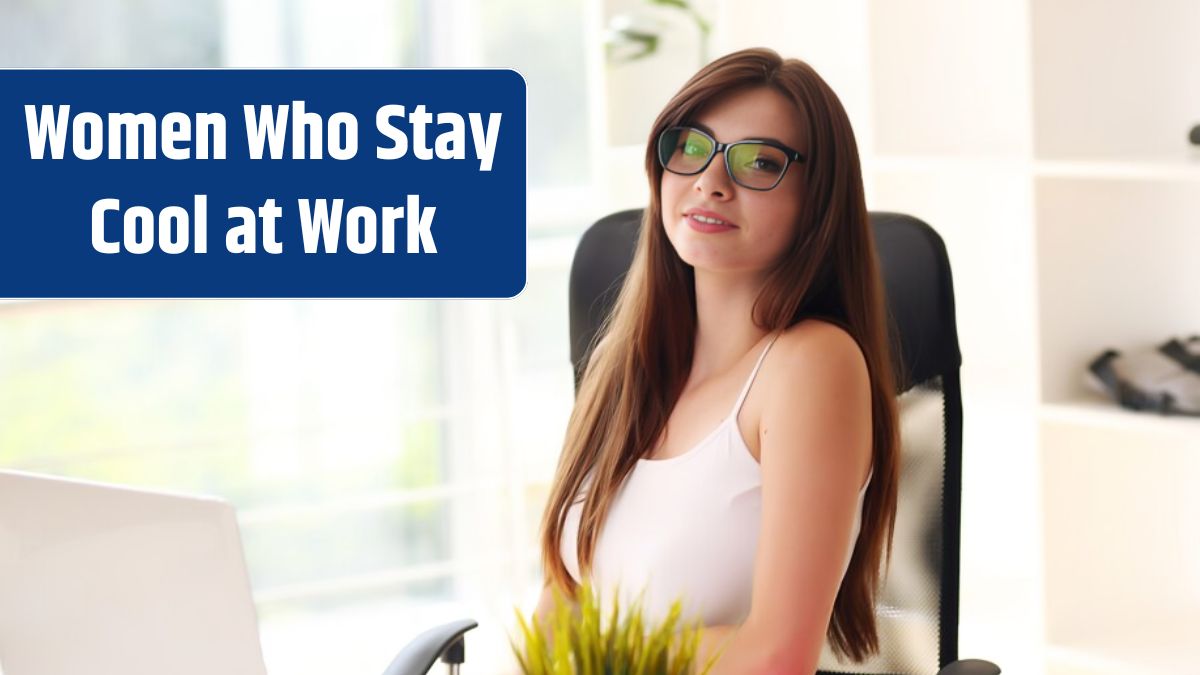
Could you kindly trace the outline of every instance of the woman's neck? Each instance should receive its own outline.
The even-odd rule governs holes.
[[[717,275],[697,270],[695,277],[696,290],[697,324],[695,348],[690,380],[702,381],[713,375],[724,372],[735,365],[768,332],[754,325],[752,318],[752,308],[762,287],[762,280],[745,276]]]

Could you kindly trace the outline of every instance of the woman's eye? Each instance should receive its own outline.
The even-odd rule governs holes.
[[[748,168],[758,171],[769,172],[778,172],[782,167],[776,162],[772,160],[763,158],[758,158],[748,162]]]
[[[701,145],[693,142],[685,142],[683,146],[683,154],[691,156],[702,156],[706,154]]]

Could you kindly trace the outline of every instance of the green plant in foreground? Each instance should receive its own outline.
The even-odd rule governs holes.
[[[577,607],[555,590],[553,615],[549,619],[550,626],[542,626],[535,615],[528,619],[516,609],[522,643],[510,641],[524,675],[690,675],[697,671],[695,665],[702,627],[701,623],[685,624],[682,620],[682,601],[673,602],[666,618],[657,626],[648,625],[639,599],[623,614],[615,591],[607,622],[603,620],[596,592],[588,583],[580,589]],[[715,660],[715,655],[698,672],[707,673]]]

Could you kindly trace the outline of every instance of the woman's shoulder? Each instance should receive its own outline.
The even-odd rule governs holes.
[[[820,360],[826,361],[831,359],[845,364],[845,360],[866,359],[857,340],[845,325],[835,319],[819,317],[805,319],[783,330],[776,340],[772,350],[781,353],[773,360],[787,362]]]
[[[769,396],[763,397],[767,401],[773,401],[785,407],[814,395],[839,397],[860,394],[869,389],[869,374],[865,355],[856,338],[841,323],[821,318],[809,318],[785,329],[776,339],[763,369]]]
[[[769,356],[776,357],[770,367],[764,364],[765,380],[758,416],[759,430],[770,428],[781,430],[773,438],[794,438],[801,434],[806,440],[804,446],[815,451],[810,456],[814,458],[827,452],[844,458],[844,449],[849,445],[861,448],[862,477],[867,473],[870,455],[870,434],[872,411],[871,383],[865,356],[858,342],[846,328],[835,322],[818,319],[807,319],[787,329],[777,338]],[[825,460],[813,459],[822,467]]]

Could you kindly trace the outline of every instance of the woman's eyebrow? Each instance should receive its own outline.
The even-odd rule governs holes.
[[[787,147],[791,147],[790,145],[776,138],[761,136],[753,136],[738,140],[766,141]],[[703,131],[714,138],[716,138],[716,134],[707,126],[697,122],[692,122],[691,126]]]

